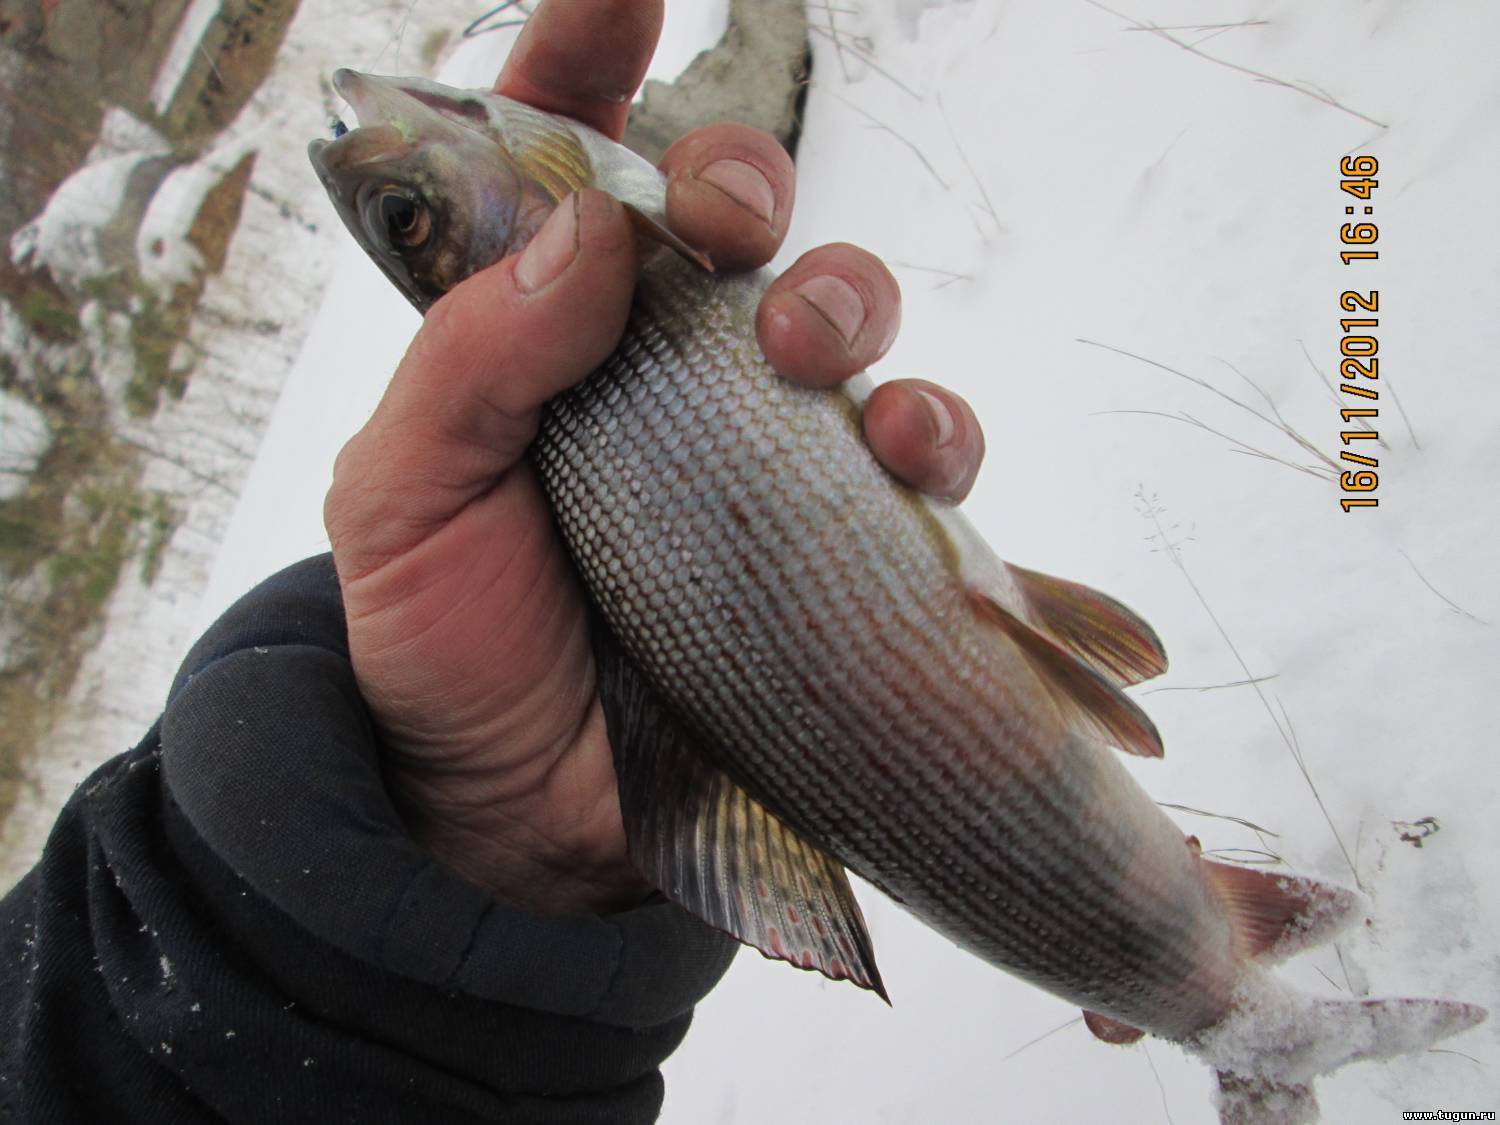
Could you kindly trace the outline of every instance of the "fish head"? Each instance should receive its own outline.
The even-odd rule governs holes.
[[[333,74],[334,87],[352,106],[360,125],[330,140],[314,140],[308,154],[343,223],[376,264],[421,313],[465,278],[523,247],[570,186],[536,175],[489,124],[480,100],[461,101],[422,81],[379,77],[342,69]]]

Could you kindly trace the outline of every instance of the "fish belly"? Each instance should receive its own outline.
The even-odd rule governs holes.
[[[645,271],[623,344],[592,377],[549,405],[533,454],[562,532],[591,595],[626,649],[720,767],[796,830],[970,951],[1081,1005],[1162,1035],[1183,1036],[1221,1018],[1239,975],[1227,922],[1182,837],[1110,752],[1070,734],[1023,652],[974,614],[949,540],[926,506],[879,467],[862,438],[857,407],[842,393],[800,388],[776,376],[759,353],[752,323],[764,276],[711,280],[676,259],[659,259]]]

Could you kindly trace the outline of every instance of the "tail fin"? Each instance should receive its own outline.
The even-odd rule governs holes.
[[[1228,1018],[1199,1036],[1191,1046],[1216,1068],[1220,1091],[1220,1112],[1222,1125],[1304,1125],[1317,1120],[1317,1107],[1311,1080],[1353,1062],[1386,1059],[1426,1049],[1435,1042],[1475,1026],[1487,1017],[1485,1009],[1455,1001],[1422,999],[1318,1000],[1297,996],[1260,977],[1252,995],[1246,989]]]
[[[1319,1119],[1319,1108],[1310,1084],[1282,1085],[1259,1079],[1247,1079],[1226,1071],[1218,1071],[1216,1075],[1219,1087],[1217,1103],[1221,1125],[1314,1125]]]

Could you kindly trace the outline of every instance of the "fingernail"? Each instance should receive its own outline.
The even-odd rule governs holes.
[[[760,170],[748,162],[726,158],[711,163],[698,174],[697,178],[714,186],[768,225],[771,221],[775,205],[775,195],[771,183]]]
[[[854,338],[864,324],[866,312],[863,300],[854,287],[842,279],[831,275],[824,275],[809,279],[793,291],[806,301],[839,332],[847,344],[852,345]]]
[[[918,389],[917,393],[924,402],[935,425],[935,448],[941,449],[948,445],[953,438],[956,429],[951,411],[938,397],[926,391]]]
[[[566,269],[577,254],[580,197],[575,193],[552,213],[527,245],[516,263],[514,274],[517,286],[524,293],[534,293],[550,284]]]

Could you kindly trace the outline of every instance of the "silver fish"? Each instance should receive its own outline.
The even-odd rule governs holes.
[[[1359,896],[1309,879],[1206,860],[1125,771],[1116,754],[1161,755],[1156,727],[1120,689],[1164,671],[1167,661],[1153,630],[1120,603],[1085,587],[1003,563],[954,508],[917,496],[883,471],[860,436],[859,390],[805,390],[776,376],[755,345],[754,310],[772,275],[715,276],[666,229],[664,183],[655,168],[589,128],[494,95],[340,70],[333,82],[357,113],[361,127],[310,147],[311,159],[349,231],[420,311],[471,273],[522,247],[561,198],[585,185],[615,193],[655,252],[646,258],[628,328],[615,354],[585,382],[548,404],[532,453],[564,538],[597,610],[600,674],[632,859],[671,899],[768,955],[885,993],[846,867],[969,951],[1080,1006],[1099,1038],[1127,1043],[1149,1032],[1196,1050],[1218,1073],[1225,1122],[1296,1122],[1316,1119],[1311,1079],[1348,1062],[1413,1051],[1483,1020],[1482,1008],[1438,1000],[1322,1001],[1296,996],[1270,977],[1268,963],[1331,937],[1361,913]]]

